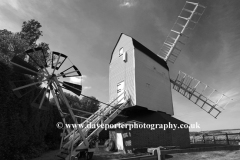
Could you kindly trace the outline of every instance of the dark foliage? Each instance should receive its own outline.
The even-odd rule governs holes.
[[[26,21],[23,22],[22,29],[20,33],[21,33],[21,38],[26,40],[28,42],[29,46],[33,45],[38,40],[41,35],[42,37],[42,31],[39,29],[42,27],[40,23],[37,21],[33,19],[30,20],[26,22]]]
[[[40,155],[43,151],[49,149],[53,149],[59,144],[60,140],[60,130],[56,128],[55,124],[61,120],[60,116],[55,106],[51,105],[49,107],[50,111],[44,111],[30,106],[30,104],[34,98],[38,91],[39,93],[40,88],[24,96],[20,99],[16,97],[12,91],[8,82],[11,80],[20,79],[30,79],[23,75],[16,73],[8,66],[0,61],[0,80],[0,120],[0,159],[8,159],[17,160],[26,159]]]
[[[29,49],[38,47],[42,47],[44,52],[44,57],[46,58],[43,58],[43,54],[39,52],[37,52],[31,55],[38,64],[41,64],[42,61],[46,59],[48,65],[51,59],[49,51],[49,45],[46,43],[42,42],[38,44],[36,42],[42,34],[42,31],[40,30],[41,26],[41,24],[37,21],[33,19],[26,22],[25,20],[23,23],[22,28],[20,32],[12,33],[12,32],[5,29],[4,30],[0,30],[0,57],[1,61],[8,63],[10,59],[12,59],[13,56],[17,55],[23,59],[27,58],[26,57],[26,54],[24,52]],[[37,66],[35,62],[34,64],[33,61],[30,57],[29,62],[32,66]]]
[[[13,92],[9,83],[10,81],[23,80],[34,81],[33,77],[25,75],[15,72],[9,62],[12,57],[16,55],[25,60],[26,56],[24,53],[27,49],[33,48],[41,46],[43,49],[48,63],[51,60],[49,52],[49,45],[43,42],[39,44],[35,43],[41,35],[42,37],[41,24],[35,20],[31,20],[23,23],[21,32],[13,33],[7,30],[0,30],[0,160],[27,160],[40,155],[45,151],[51,149],[58,149],[60,142],[60,132],[63,131],[56,128],[56,123],[62,121],[58,110],[54,102],[46,102],[48,105],[49,111],[40,110],[31,106],[32,102],[41,89],[40,87],[34,86],[36,88],[26,95],[18,99]],[[99,107],[99,101],[92,96],[91,99],[85,98],[79,99],[78,97],[66,94],[67,99],[74,99],[73,108],[80,109],[91,112],[95,112]],[[43,57],[41,53],[36,53],[33,56],[36,61],[42,61]],[[61,106],[63,111],[68,113],[68,110],[62,101]],[[79,114],[82,116],[88,117],[89,115],[74,112],[74,114]],[[35,65],[31,59],[29,59],[28,63]],[[70,118],[67,123],[73,123]],[[26,85],[24,81],[21,85]]]
[[[23,23],[21,32],[13,33],[7,30],[0,30],[0,160],[26,160],[40,155],[44,150],[55,149],[60,145],[60,130],[56,128],[56,123],[62,120],[56,106],[49,104],[49,111],[40,110],[31,106],[30,104],[34,99],[41,89],[37,87],[31,92],[21,98],[17,98],[10,87],[9,81],[20,80],[27,80],[31,81],[30,77],[14,72],[9,62],[13,56],[17,55],[24,59],[26,55],[23,54],[25,50],[35,47],[43,47],[47,61],[50,60],[48,51],[49,49],[49,45],[43,42],[39,44],[36,43],[37,39],[42,35],[42,31],[40,31],[41,25],[37,20],[31,20]],[[40,54],[36,53],[33,57],[38,60],[42,58]],[[32,63],[30,59],[28,63]],[[24,86],[24,82],[22,82]]]
[[[80,110],[85,111],[92,113],[96,112],[99,108],[100,107],[100,103],[96,98],[92,96],[93,97],[82,97],[81,99],[76,96],[69,93],[64,93],[64,94],[67,99],[69,103],[72,107],[73,108]],[[80,116],[88,118],[91,114],[86,113],[79,111],[73,110],[74,114]],[[62,111],[66,113],[70,113],[69,112],[66,105],[62,100],[60,103],[60,104]],[[68,123],[73,123],[72,119],[70,117],[66,119]],[[54,100],[52,99],[50,100],[52,104],[55,104]]]

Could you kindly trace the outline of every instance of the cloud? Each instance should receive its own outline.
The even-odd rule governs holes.
[[[240,96],[238,91],[234,88],[235,89],[230,90],[225,93],[225,95],[228,95],[226,96],[230,98],[226,98],[221,101],[220,100],[220,105],[221,105],[225,108],[223,109],[231,107],[232,108],[233,108],[238,106],[240,101]]]
[[[69,81],[70,79],[70,82],[78,84],[82,82],[81,78],[75,77],[70,77]]]
[[[80,84],[85,81],[85,79],[88,77],[85,75],[80,76],[82,77],[69,77],[69,82],[75,83],[76,84]]]
[[[1,4],[3,6],[8,5],[17,10],[19,9],[19,5],[18,0],[1,0],[0,2],[0,6]]]
[[[83,87],[84,90],[89,89],[91,89],[91,86],[87,86]]]
[[[235,90],[235,89],[231,89],[233,90],[230,90],[225,93],[228,97],[232,97],[238,95],[239,93],[240,92]]]
[[[121,7],[130,7],[128,8],[135,6],[137,4],[136,0],[121,0],[120,8]]]
[[[88,77],[86,75],[82,75],[83,80],[84,79]]]

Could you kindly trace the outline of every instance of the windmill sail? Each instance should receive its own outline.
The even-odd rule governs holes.
[[[14,66],[14,70],[15,70],[21,73],[25,74],[34,75],[32,76],[37,76],[38,70],[38,69],[26,62],[22,59],[16,56],[14,56],[11,61],[11,64],[15,65]]]
[[[81,95],[82,89],[82,85],[75,84],[73,83],[63,81],[62,86],[63,87],[68,90],[74,93],[79,96]]]
[[[173,85],[173,89],[180,93],[194,103],[211,115],[215,118],[220,114],[229,103],[231,99],[225,95],[220,93],[215,89],[214,89],[194,78],[190,76],[183,72],[179,71],[179,73],[176,79],[177,80],[170,80]]]
[[[189,31],[187,30],[193,30],[204,12],[206,7],[199,4],[200,3],[195,3],[186,1],[186,2],[182,10],[175,23],[166,39],[161,48],[159,55],[163,59],[168,62],[174,63],[181,51],[186,42],[186,41],[189,37],[187,32]]]

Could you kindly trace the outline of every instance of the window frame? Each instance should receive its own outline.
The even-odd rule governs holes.
[[[119,50],[119,57],[123,56],[124,52],[124,48],[122,46]],[[122,54],[121,52],[122,49]]]

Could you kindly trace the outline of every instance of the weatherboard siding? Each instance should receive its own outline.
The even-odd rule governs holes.
[[[125,90],[131,98],[132,106],[138,106],[145,107],[153,111],[161,111],[171,115],[173,115],[173,109],[171,87],[168,68],[165,62],[153,53],[138,42],[127,35],[121,34],[112,54],[109,69],[109,102],[112,102],[118,96],[117,89],[117,84],[124,81],[125,85]],[[127,60],[125,63],[123,60],[123,56],[119,56],[119,50],[123,47],[127,55]]]
[[[166,112],[168,114],[173,115],[173,111],[172,96],[170,83],[169,74],[168,70],[163,67],[158,63],[154,60],[143,53],[139,50],[135,48],[135,72],[136,94],[136,105],[148,108],[149,110]]]
[[[123,35],[119,41],[113,53],[109,69],[109,102],[112,102],[117,96],[117,84],[123,81],[125,82],[125,89],[128,94],[131,97],[132,105],[135,105],[135,95],[134,78],[135,72],[133,52],[134,54],[134,48],[132,43],[132,39],[124,35]],[[125,52],[127,52],[127,60],[125,63],[123,60],[123,56],[119,56],[119,49],[123,47]]]

